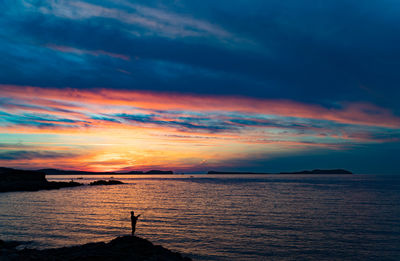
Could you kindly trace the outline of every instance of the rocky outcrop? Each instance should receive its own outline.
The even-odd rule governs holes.
[[[122,237],[118,237],[108,243],[101,242],[97,243],[90,243],[78,246],[39,250],[33,249],[15,250],[15,244],[8,244],[3,241],[0,241],[0,260],[7,260],[11,261],[24,260],[62,261],[83,260],[99,260],[103,261],[126,260],[152,260],[175,261],[190,261],[191,259],[187,257],[183,257],[180,253],[173,252],[161,246],[154,245],[148,240],[134,236],[124,236]]]
[[[46,181],[45,177],[45,173],[40,171],[22,170],[14,169],[10,168],[0,167],[0,182],[18,182],[22,180],[23,180],[27,182],[44,182]]]
[[[97,181],[96,181],[89,183],[90,186],[101,185],[111,185],[124,184],[123,182],[116,180],[99,180]]]
[[[38,171],[20,170],[9,168],[0,168],[0,192],[21,191],[33,191],[44,190],[57,189],[67,187],[73,187],[83,185],[74,181],[68,182],[48,182],[45,177],[45,173]]]

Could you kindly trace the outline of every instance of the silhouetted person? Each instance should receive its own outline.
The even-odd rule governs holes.
[[[140,214],[136,216],[134,215],[134,211],[131,211],[131,220],[132,232],[132,236],[133,236],[135,232],[136,226],[137,221],[140,215]]]

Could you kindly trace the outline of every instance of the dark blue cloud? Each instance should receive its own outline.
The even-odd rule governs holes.
[[[234,131],[238,129],[238,127],[234,125],[230,124],[226,124],[225,122],[212,120],[205,118],[201,119],[197,118],[191,118],[179,117],[176,119],[163,120],[161,115],[158,120],[156,115],[141,115],[137,114],[133,115],[129,114],[116,114],[115,116],[128,121],[131,122],[143,124],[155,124],[161,126],[169,127],[178,129],[183,131],[188,130],[193,130],[202,131],[210,133],[220,132],[229,130],[230,131]]]
[[[76,120],[65,118],[55,118],[54,116],[42,114],[38,115],[32,114],[23,114],[21,115],[8,113],[0,110],[0,115],[1,117],[0,122],[0,126],[21,125],[26,126],[30,126],[42,128],[54,128],[58,127],[67,128],[75,128],[83,126],[89,126],[89,121]],[[76,124],[79,123],[79,125]]]
[[[47,151],[37,151],[19,150],[15,150],[13,151],[1,151],[0,154],[0,160],[22,160],[43,159],[50,159],[65,158],[69,158],[77,155],[70,153],[63,153]]]
[[[400,56],[400,4],[396,1],[387,0],[383,1],[330,0],[320,1],[254,1],[250,4],[246,1],[181,1],[162,5],[157,2],[147,1],[144,7],[142,2],[129,1],[132,5],[107,1],[85,1],[92,4],[125,12],[146,20],[129,23],[125,20],[103,15],[84,16],[77,20],[67,12],[74,1],[63,3],[68,6],[60,11],[46,1],[27,1],[28,7],[19,1],[3,1],[2,6],[5,11],[0,23],[1,83],[83,88],[99,87],[172,91],[196,93],[242,95],[269,98],[282,98],[331,105],[339,101],[368,101],[393,110],[398,114],[400,109],[397,100],[400,96],[398,85],[400,78],[398,71]],[[93,51],[100,50],[132,57],[129,61],[104,56],[82,55],[58,52],[47,48],[48,43]],[[179,27],[174,25],[173,19],[179,22],[182,17],[191,21]],[[148,21],[158,23],[159,27],[165,26],[165,31],[146,25]],[[170,20],[162,20],[156,15],[158,11],[171,16]],[[41,13],[39,7],[52,11]],[[96,8],[89,8],[88,12],[95,12]]]
[[[120,121],[116,119],[110,117],[102,116],[92,116],[91,119],[103,121],[106,121],[119,123]]]

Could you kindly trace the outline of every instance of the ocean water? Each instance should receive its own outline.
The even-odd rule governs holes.
[[[137,225],[137,235],[176,251],[184,253],[196,260],[400,260],[400,176],[376,175],[191,175],[151,176],[113,176],[127,184],[123,185],[67,188],[58,190],[31,192],[0,193],[0,238],[4,240],[16,240],[25,242],[24,246],[44,248],[111,240],[117,236],[130,234],[130,210],[141,215]],[[85,176],[78,180],[76,176],[48,176],[49,180],[56,181],[75,180],[86,183],[108,176]]]

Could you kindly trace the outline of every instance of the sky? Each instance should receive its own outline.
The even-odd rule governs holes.
[[[345,168],[357,173],[400,173],[400,166],[397,162],[400,151],[400,2],[396,0],[230,0],[176,1],[84,0],[1,0],[0,25],[0,166],[28,169],[53,168],[95,171],[122,171],[160,169],[189,173],[205,172],[209,170],[234,171],[273,172],[320,168]]]

